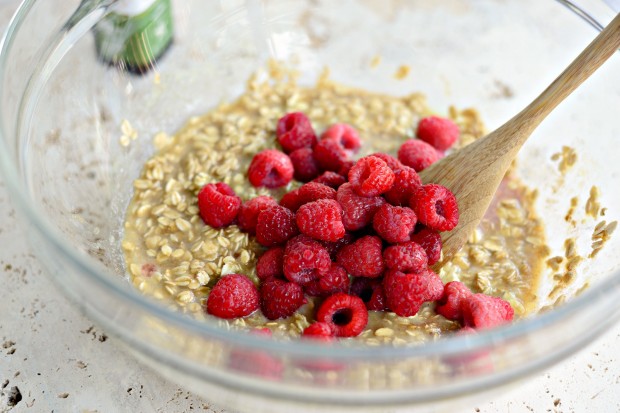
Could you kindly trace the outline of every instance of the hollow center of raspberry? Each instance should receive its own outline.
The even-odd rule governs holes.
[[[270,170],[265,179],[266,180],[272,181],[275,180],[279,180],[280,178],[280,174],[275,168]]]
[[[435,204],[435,208],[437,215],[442,216],[442,217],[445,216],[445,212],[443,202],[442,200],[438,200]]]
[[[352,309],[348,308],[337,310],[332,317],[332,319],[333,323],[339,326],[344,326],[350,323],[352,319],[353,315]]]
[[[366,180],[370,177],[371,173],[372,172],[370,168],[365,168],[362,172],[361,176],[360,177],[360,181],[362,182]]]

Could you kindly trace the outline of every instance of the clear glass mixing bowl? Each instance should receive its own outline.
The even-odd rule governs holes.
[[[276,341],[199,322],[161,306],[136,291],[126,279],[120,244],[124,212],[131,195],[131,183],[154,150],[151,137],[161,130],[172,134],[189,118],[241,93],[247,77],[270,58],[296,62],[306,82],[311,82],[327,64],[334,79],[347,84],[395,95],[418,90],[428,95],[430,105],[445,114],[449,104],[478,107],[490,130],[501,124],[539,93],[596,34],[596,24],[609,22],[614,12],[601,1],[583,1],[590,16],[564,2],[529,0],[514,2],[484,0],[437,2],[429,0],[299,1],[223,1],[179,0],[174,2],[176,32],[173,46],[152,72],[140,78],[103,64],[97,59],[91,29],[107,12],[112,1],[87,1],[76,16],[78,1],[25,0],[7,31],[0,59],[1,171],[33,247],[58,286],[88,315],[127,344],[127,348],[156,371],[215,402],[248,411],[354,410],[395,411],[410,405],[436,410],[491,392],[557,362],[591,341],[620,315],[620,279],[617,237],[613,237],[595,260],[586,259],[559,296],[549,293],[554,286],[551,276],[539,286],[540,307],[556,307],[508,326],[474,335],[450,337],[431,344],[398,348],[331,345]],[[564,239],[576,236],[578,253],[587,257],[596,220],[586,218],[582,208],[592,185],[599,185],[608,223],[618,218],[620,202],[618,152],[620,93],[620,58],[617,54],[546,120],[520,154],[518,173],[527,184],[539,189],[537,207],[546,222],[552,255],[564,254]],[[577,148],[578,164],[563,177],[549,158],[565,145]],[[140,135],[128,148],[119,144],[121,120],[128,119]],[[573,195],[580,198],[576,227],[563,220]],[[410,65],[412,74],[401,82],[392,77],[397,66]],[[269,374],[259,366],[276,366],[285,375]],[[370,70],[370,60],[381,55],[382,64]],[[316,369],[317,364],[339,368]]]

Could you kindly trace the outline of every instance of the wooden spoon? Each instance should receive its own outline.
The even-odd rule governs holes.
[[[620,48],[620,13],[609,24],[561,74],[557,79],[523,110],[495,131],[467,146],[453,153],[420,172],[423,183],[438,183],[450,189],[455,195],[458,202],[460,217],[458,226],[451,231],[442,233],[443,247],[443,262],[449,259],[461,248],[478,225],[487,210],[494,195],[508,168],[522,146],[535,129],[550,112]]]

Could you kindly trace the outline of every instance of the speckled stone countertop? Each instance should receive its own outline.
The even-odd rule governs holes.
[[[27,235],[21,231],[4,185],[0,179],[0,300],[0,413],[13,412],[182,412],[190,411],[227,412],[163,379],[153,372],[143,367],[122,351],[118,342],[74,309],[44,275],[27,242]],[[592,412],[603,413],[620,411],[620,323],[573,357],[502,394],[497,394],[497,400],[462,407],[461,412]],[[0,29],[5,26],[17,2],[0,0]]]

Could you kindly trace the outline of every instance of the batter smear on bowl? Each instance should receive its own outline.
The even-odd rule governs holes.
[[[445,151],[456,150],[484,135],[483,126],[475,110],[451,110],[449,118],[435,115],[427,106],[423,94],[392,97],[343,86],[322,76],[312,88],[297,85],[295,73],[273,65],[269,77],[252,76],[244,93],[234,102],[220,105],[204,115],[192,119],[149,160],[134,185],[135,193],[127,211],[123,248],[131,280],[139,290],[200,319],[211,317],[232,328],[269,329],[276,336],[356,337],[370,344],[420,342],[434,339],[449,331],[491,328],[528,314],[535,300],[536,278],[548,255],[542,226],[533,209],[535,193],[508,175],[487,216],[462,250],[435,273],[433,267],[441,258],[441,232],[452,230],[458,224],[458,204],[449,190],[432,182],[423,185],[417,173],[445,155]]]

